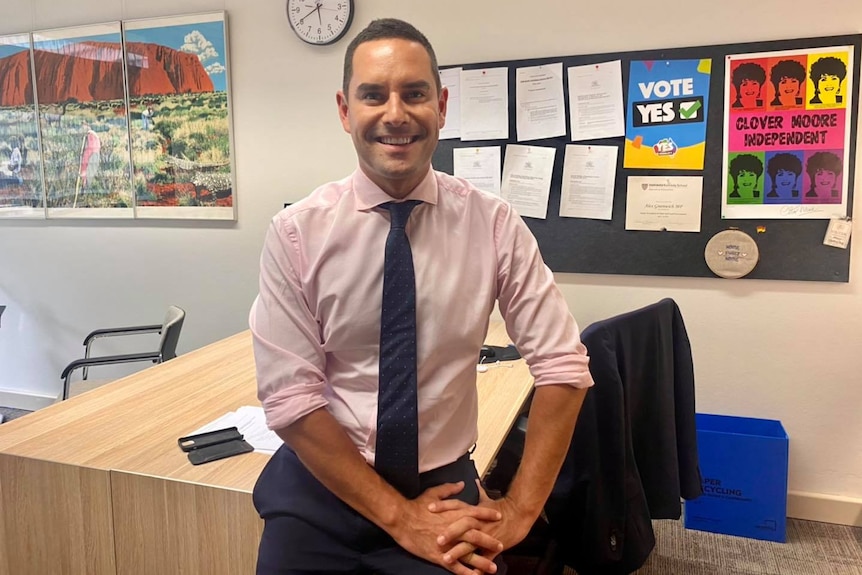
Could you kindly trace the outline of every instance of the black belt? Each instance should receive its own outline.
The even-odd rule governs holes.
[[[478,503],[478,489],[474,481],[478,476],[475,466],[470,457],[470,453],[466,453],[453,462],[420,474],[420,487],[422,491],[434,486],[444,483],[453,483],[459,481],[464,481],[464,487],[462,491],[452,497],[472,504]]]

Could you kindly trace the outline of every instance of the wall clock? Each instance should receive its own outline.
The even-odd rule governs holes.
[[[288,19],[291,27],[300,39],[312,45],[326,45],[334,43],[344,36],[351,24],[354,12],[354,0],[287,0],[286,6]]]

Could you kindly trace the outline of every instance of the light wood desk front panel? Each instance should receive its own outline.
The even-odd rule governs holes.
[[[182,573],[214,575],[230,575],[254,573],[263,523],[253,507],[250,493],[114,471],[111,476],[117,568],[117,575],[142,575]]]
[[[116,573],[113,531],[110,481],[108,472],[63,464],[0,454],[0,568],[0,575],[112,575]]]

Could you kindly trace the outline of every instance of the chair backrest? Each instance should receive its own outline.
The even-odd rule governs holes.
[[[184,310],[175,306],[170,306],[165,317],[162,328],[159,350],[162,356],[162,361],[166,361],[176,357],[176,348],[185,316]]]

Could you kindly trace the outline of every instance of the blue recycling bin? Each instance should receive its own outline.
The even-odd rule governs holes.
[[[703,496],[685,503],[684,523],[686,528],[779,542],[786,542],[786,513],[789,439],[780,421],[709,414],[696,414],[699,459],[703,482]]]

